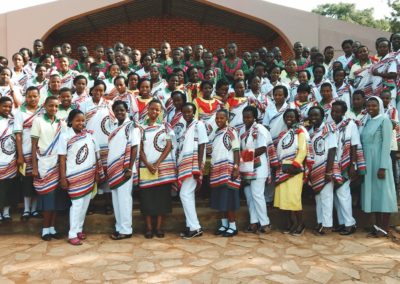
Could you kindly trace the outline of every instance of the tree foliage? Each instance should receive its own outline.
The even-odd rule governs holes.
[[[384,19],[375,19],[373,15],[375,9],[371,8],[362,10],[356,10],[355,4],[347,3],[339,3],[335,4],[328,4],[318,5],[317,8],[312,10],[313,13],[315,13],[332,18],[366,26],[380,29],[388,32],[391,28],[391,22],[388,18]],[[400,7],[400,0],[396,0],[398,4]],[[400,12],[400,10],[397,11]]]
[[[396,0],[392,2],[390,1],[388,1],[388,3],[392,10],[390,18],[385,18],[389,21],[390,27],[390,31],[394,33],[399,33],[400,31],[400,0]]]

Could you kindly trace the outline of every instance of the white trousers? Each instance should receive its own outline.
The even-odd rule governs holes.
[[[196,180],[192,177],[185,179],[182,184],[179,195],[181,200],[186,220],[186,227],[189,227],[191,231],[197,230],[201,228],[197,215],[195,203],[195,191],[197,184]]]
[[[249,211],[250,219],[250,224],[260,223],[261,226],[269,225],[270,221],[267,214],[267,208],[266,204],[265,195],[264,196],[266,178],[259,178],[261,179],[252,180],[250,184],[245,186],[244,190],[246,198]]]
[[[118,188],[112,190],[112,200],[115,218],[116,222],[115,226],[115,230],[121,234],[132,234],[132,206],[133,208],[132,191],[133,181],[131,177],[131,179]]]
[[[341,187],[335,190],[334,195],[334,205],[337,212],[337,214],[339,225],[344,225],[348,227],[356,224],[356,222],[352,214],[352,201],[350,185],[350,180],[347,180]]]
[[[329,182],[331,183],[326,184],[322,190],[315,196],[316,203],[316,207],[317,219],[318,224],[322,224],[323,227],[327,227],[329,228],[333,226],[333,190],[334,186],[333,182]]]
[[[72,206],[71,204],[69,215],[70,223],[70,229],[68,235],[68,239],[76,238],[78,233],[81,233],[83,230],[83,226],[85,219],[86,214],[91,198],[91,193],[88,194],[78,199],[72,199],[71,202]]]

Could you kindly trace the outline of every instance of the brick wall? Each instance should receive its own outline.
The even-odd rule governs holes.
[[[107,47],[112,46],[116,41],[120,41],[127,45],[145,52],[150,47],[160,48],[160,43],[165,40],[169,41],[172,47],[201,43],[210,50],[213,51],[220,47],[226,47],[229,41],[236,41],[239,48],[239,52],[255,50],[262,46],[266,46],[269,49],[276,45],[280,47],[284,58],[291,57],[291,50],[280,36],[271,42],[266,42],[263,38],[248,34],[235,32],[229,29],[212,25],[202,25],[198,22],[186,19],[173,17],[175,18],[150,18],[130,23],[115,24],[104,28],[96,32],[79,32],[72,36],[63,38],[55,38],[51,36],[45,41],[45,46],[50,50],[53,45],[68,42],[72,45],[73,51],[73,56],[76,56],[76,49],[79,44],[83,43],[87,45],[91,53],[97,44],[101,44]]]

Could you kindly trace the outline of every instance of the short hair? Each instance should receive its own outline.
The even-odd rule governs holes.
[[[314,71],[318,68],[321,68],[322,69],[324,74],[326,73],[326,70],[324,66],[319,64],[315,65],[314,65],[312,70],[314,74],[316,72]]]
[[[340,106],[342,109],[343,113],[346,113],[348,109],[346,102],[338,100],[339,101],[335,101],[332,103],[332,107],[335,106]]]
[[[212,89],[214,86],[214,85],[212,81],[208,80],[203,80],[205,81],[202,81],[200,85],[200,89],[203,89],[204,86],[209,85]]]
[[[75,117],[80,114],[84,115],[82,111],[78,109],[73,109],[69,114],[67,120],[67,125],[68,127],[72,127],[72,122]]]
[[[348,44],[352,45],[354,41],[351,39],[347,39],[343,41],[341,45],[342,49],[346,44]]]
[[[336,74],[339,72],[344,72],[345,76],[346,75],[346,71],[342,68],[338,68],[338,69],[333,70],[333,78],[335,78]]]
[[[256,119],[258,116],[258,111],[256,107],[254,106],[248,105],[250,106],[247,106],[243,109],[242,114],[242,115],[246,112],[250,112],[252,113],[254,118]]]
[[[27,96],[28,92],[34,91],[37,91],[39,94],[40,91],[37,86],[31,86],[27,88],[25,93]]]
[[[47,105],[50,101],[55,100],[59,101],[57,100],[59,100],[57,96],[51,95],[52,96],[48,96],[45,101],[44,104]]]
[[[138,87],[139,89],[144,82],[149,82],[151,86],[151,80],[148,78],[141,78],[140,80],[139,78]]]
[[[89,93],[91,94],[94,88],[100,85],[102,85],[104,88],[105,91],[107,87],[104,81],[102,80],[97,79],[96,81],[95,79],[93,86],[90,88]]]
[[[247,86],[246,83],[244,79],[238,79],[234,81],[232,85],[234,89],[235,87],[238,83],[243,83],[246,89]]]
[[[332,46],[326,46],[324,49],[324,53],[329,49],[334,49],[334,47]]]
[[[12,99],[11,98],[7,96],[4,96],[0,98],[0,104],[4,104],[6,102],[11,102],[12,104]]]
[[[273,89],[273,95],[276,91],[277,90],[282,89],[284,93],[285,98],[287,98],[289,94],[287,87],[282,85],[277,85],[279,86],[275,86]]]
[[[148,104],[149,107],[150,105],[156,103],[161,105],[162,106],[163,106],[162,102],[158,99],[152,99]]]
[[[127,84],[127,82],[125,77],[121,75],[118,75],[113,81],[114,86],[116,84],[114,83],[118,80],[122,79],[126,86]]]
[[[309,71],[307,70],[300,70],[299,72],[298,70],[298,75],[303,72],[306,73],[307,79],[310,80],[311,79],[311,75]]]
[[[135,76],[139,77],[137,78],[140,79],[139,73],[138,75],[136,72],[131,72],[127,75],[127,79],[129,82],[130,77]]]
[[[297,91],[298,92],[307,92],[309,94],[311,92],[311,88],[309,84],[305,83],[302,83],[298,86]]]
[[[223,79],[219,79],[216,84],[216,89],[218,89],[223,86],[229,86],[229,82],[225,79],[221,78]]]
[[[83,75],[78,75],[74,78],[73,82],[74,86],[78,80],[84,79],[86,81],[86,85],[88,82],[87,78]]]
[[[308,114],[309,117],[310,115],[310,113],[315,109],[317,109],[320,113],[322,118],[324,117],[325,113],[324,109],[321,106],[317,105],[316,106],[312,106],[309,110],[307,114]]]
[[[182,109],[185,107],[192,107],[193,111],[193,114],[196,114],[197,109],[195,105],[194,104],[190,102],[186,102],[182,107]]]
[[[172,98],[177,95],[180,95],[182,98],[184,105],[187,101],[187,99],[185,93],[179,90],[176,90],[171,93],[171,98]]]
[[[229,111],[226,109],[218,109],[216,113],[224,113],[227,118],[229,118]]]
[[[354,97],[356,95],[361,95],[364,99],[365,97],[365,92],[362,90],[358,90],[354,91],[352,96]]]
[[[127,103],[121,100],[117,100],[113,103],[112,108],[113,112],[115,110],[117,106],[122,105],[125,109],[127,112],[129,108],[128,107]]]
[[[300,115],[297,109],[290,108],[286,109],[286,110],[283,115],[283,119],[285,119],[286,115],[291,112],[293,112],[295,114],[295,118],[297,122],[300,122]]]
[[[64,87],[60,89],[59,94],[66,92],[69,92],[72,96],[72,90],[71,89],[67,87]]]
[[[326,82],[322,84],[320,88],[321,89],[327,87],[329,87],[332,91],[332,84],[330,82]]]
[[[35,72],[37,73],[39,69],[40,68],[45,67],[43,64],[39,63],[38,63],[35,68]]]

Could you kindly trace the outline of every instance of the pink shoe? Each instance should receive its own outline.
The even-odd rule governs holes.
[[[79,238],[76,237],[76,238],[69,239],[68,242],[72,245],[76,245],[74,246],[81,245],[82,245],[82,243]]]
[[[85,236],[87,235],[82,232],[78,233],[77,234],[77,238],[81,240],[85,240],[87,237]]]

